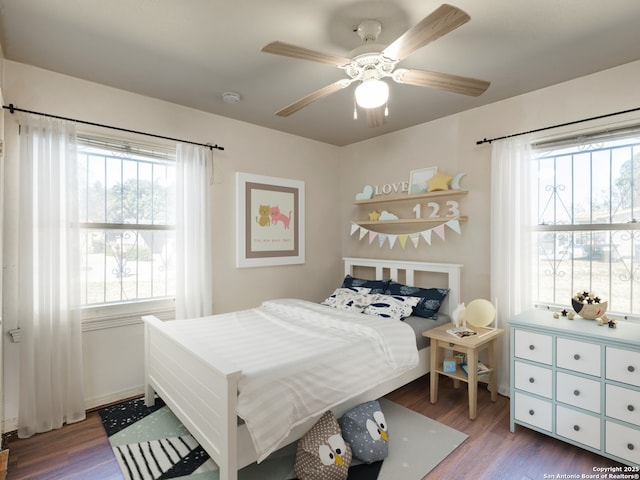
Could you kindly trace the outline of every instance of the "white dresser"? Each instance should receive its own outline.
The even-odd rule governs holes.
[[[573,321],[563,316],[556,320],[550,311],[530,310],[510,319],[510,389],[511,397],[510,428],[513,433],[517,424],[530,428],[632,466],[640,466],[640,323],[619,322],[617,328],[613,329],[576,316]]]

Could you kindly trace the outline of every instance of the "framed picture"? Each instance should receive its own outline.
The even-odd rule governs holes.
[[[250,267],[295,264],[305,263],[304,212],[305,185],[303,181],[256,175],[237,172],[237,267]]]
[[[431,178],[436,175],[437,171],[437,167],[423,168],[425,169],[414,170],[410,171],[409,188],[409,195],[424,193],[426,193],[428,188],[427,181]]]

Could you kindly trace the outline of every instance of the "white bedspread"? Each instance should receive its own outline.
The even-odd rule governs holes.
[[[411,328],[403,323],[369,315],[341,311],[322,305],[296,299],[283,299],[265,302],[259,308],[197,319],[178,321],[182,337],[187,331],[191,342],[206,346],[242,369],[242,377],[239,383],[237,413],[246,423],[260,461],[274,451],[294,426],[417,365],[418,357],[414,333]]]

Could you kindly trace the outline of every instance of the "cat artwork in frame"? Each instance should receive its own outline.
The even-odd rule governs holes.
[[[305,185],[303,181],[237,172],[236,176],[237,202],[237,245],[236,264],[238,268],[280,265],[301,264],[305,263],[304,209]]]

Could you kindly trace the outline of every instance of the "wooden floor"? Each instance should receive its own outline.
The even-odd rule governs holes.
[[[471,421],[468,417],[466,388],[453,389],[450,379],[440,378],[438,404],[430,405],[428,398],[428,378],[424,377],[390,394],[387,398],[469,435],[466,441],[426,476],[422,480],[533,480],[553,478],[573,478],[567,475],[594,474],[594,467],[619,466],[616,462],[521,427],[513,434],[509,432],[509,399],[500,395],[495,403],[490,402],[490,394],[481,384],[478,394],[478,419]],[[94,480],[118,480],[122,478],[97,413],[92,411],[85,421],[64,427],[56,431],[37,435],[29,439],[9,439],[10,456],[7,480],[35,479]]]

